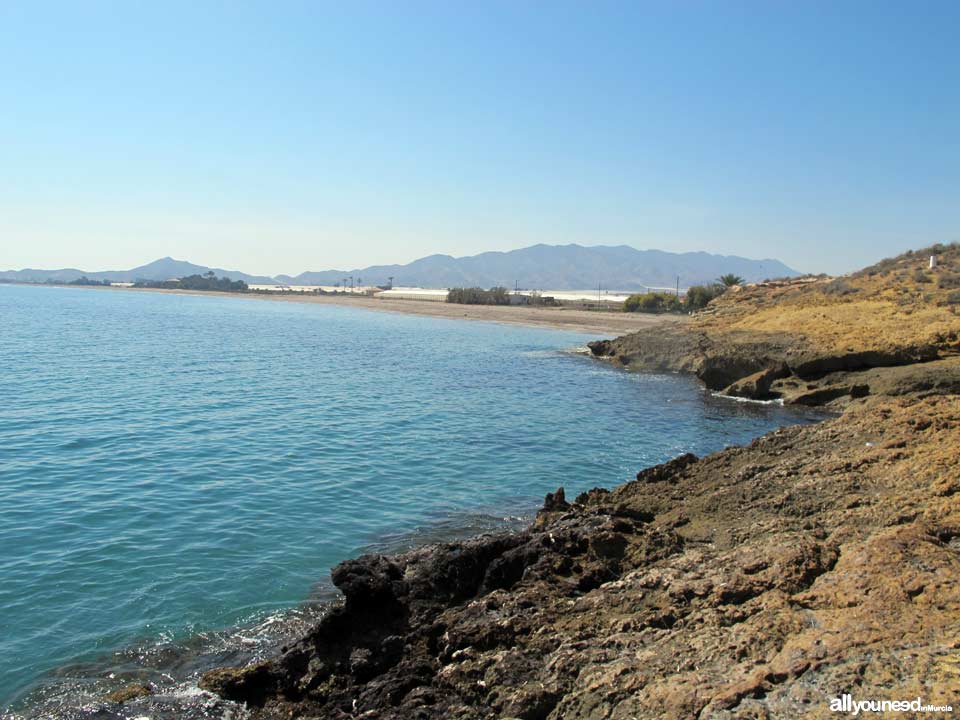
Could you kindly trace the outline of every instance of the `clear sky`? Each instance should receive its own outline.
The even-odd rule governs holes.
[[[842,272],[912,247],[960,238],[960,2],[783,2],[386,2],[55,2],[0,1],[0,269],[31,267],[127,268],[167,255],[207,265],[271,274],[406,261],[435,252],[463,255],[538,243],[627,244],[643,249],[697,250],[782,259],[800,270]]]

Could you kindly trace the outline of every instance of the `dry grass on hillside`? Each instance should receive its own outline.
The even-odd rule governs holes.
[[[851,352],[886,347],[931,344],[960,353],[960,245],[956,243],[915,250],[883,261],[848,276],[834,278],[819,276],[752,284],[725,294],[694,319],[695,326],[708,332],[741,330],[799,335],[823,349]],[[928,268],[930,255],[937,255],[938,265],[933,269]]]

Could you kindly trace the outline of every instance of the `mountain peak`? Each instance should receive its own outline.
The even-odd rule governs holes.
[[[393,284],[436,288],[466,286],[500,286],[548,290],[583,290],[600,286],[607,290],[641,290],[648,287],[675,287],[678,275],[682,287],[713,282],[720,275],[732,273],[751,281],[799,275],[780,261],[770,259],[758,260],[700,252],[674,253],[658,250],[638,250],[626,245],[611,246],[553,245],[538,244],[505,252],[487,252],[465,257],[434,254],[403,265],[385,265],[354,269],[302,273],[294,277],[282,275],[275,278],[250,275],[239,271],[202,266],[167,256],[131,270],[90,272],[75,269],[0,271],[0,279],[43,282],[49,279],[66,283],[85,274],[89,279],[125,282],[140,280],[165,280],[175,277],[212,272],[219,276],[252,283],[272,284],[278,281],[298,285],[334,285],[347,276],[361,277],[366,285],[384,285],[393,277]]]
[[[371,266],[359,269],[306,272],[294,277],[282,276],[283,280],[292,284],[313,285],[336,284],[346,275],[360,276],[368,284],[384,284],[393,276],[393,284],[436,288],[462,286],[518,286],[529,289],[562,290],[595,288],[599,285],[608,290],[635,290],[647,287],[675,287],[678,275],[682,286],[711,283],[720,275],[731,273],[740,275],[748,281],[799,275],[796,271],[776,260],[760,260],[704,253],[674,253],[658,250],[638,250],[626,245],[608,246],[554,245],[538,244],[505,252],[486,252],[467,257],[433,254],[404,265]]]

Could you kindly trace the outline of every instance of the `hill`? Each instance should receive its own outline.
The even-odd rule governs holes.
[[[27,282],[69,282],[85,276],[93,280],[128,282],[139,280],[164,280],[209,272],[250,283],[284,283],[296,285],[334,285],[351,276],[367,285],[384,285],[392,276],[395,285],[435,288],[465,286],[493,287],[498,285],[557,290],[596,288],[599,282],[607,290],[636,289],[646,286],[672,287],[679,278],[683,287],[713,281],[719,274],[732,273],[750,280],[797,276],[797,272],[775,259],[757,260],[705,253],[673,253],[657,250],[642,251],[626,246],[583,247],[578,245],[554,246],[542,244],[507,252],[489,252],[458,259],[448,255],[432,255],[404,265],[382,265],[350,270],[332,270],[271,277],[199,265],[166,257],[129,270],[87,271],[74,268],[0,271],[0,279]]]
[[[941,384],[951,378],[960,384],[956,356],[960,355],[960,245],[938,245],[902,254],[844,277],[809,277],[735,287],[711,303],[683,326],[674,326],[653,334],[639,333],[594,345],[594,353],[635,370],[673,370],[694,372],[712,389],[759,399],[778,398],[808,404],[819,404],[825,398],[840,405],[872,389],[870,383],[888,388],[892,381],[906,387],[928,383],[934,373]],[[937,255],[938,267],[929,269],[929,256]]]
[[[472,286],[486,287],[501,286],[560,290],[596,288],[599,282],[606,289],[635,289],[646,286],[673,287],[679,275],[681,287],[710,282],[720,274],[733,273],[750,280],[797,276],[797,272],[776,259],[754,260],[741,257],[710,254],[705,252],[673,253],[657,250],[640,250],[627,246],[538,245],[506,252],[488,252],[460,258],[439,254],[422,258],[405,265],[382,265],[350,270],[332,270],[302,273],[296,276],[282,275],[276,278],[282,282],[305,285],[334,284],[349,276],[362,278],[365,284],[383,284],[392,276],[396,285],[440,288],[445,287]]]
[[[273,279],[266,276],[256,276],[234,270],[227,270],[220,268],[212,268],[174,259],[169,257],[165,257],[147,264],[127,270],[95,271],[87,271],[71,268],[53,270],[33,269],[25,269],[17,271],[0,271],[0,279],[24,282],[46,282],[50,280],[57,282],[70,282],[84,276],[92,280],[109,280],[115,282],[133,282],[137,280],[145,280],[160,281],[183,277],[195,274],[204,274],[212,271],[219,277],[225,276],[235,280],[242,280],[249,283],[273,283]]]

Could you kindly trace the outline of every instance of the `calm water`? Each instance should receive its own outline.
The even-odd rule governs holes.
[[[0,707],[34,708],[101,693],[115,679],[137,677],[187,688],[199,665],[183,658],[208,653],[217,661],[248,653],[273,624],[291,628],[310,619],[302,601],[321,593],[330,566],[374,543],[402,544],[491,526],[531,512],[547,491],[562,485],[571,493],[627,480],[640,468],[688,451],[705,454],[799,419],[783,409],[714,399],[686,377],[626,375],[567,351],[591,338],[566,332],[412,317],[335,307],[229,298],[0,285]]]

